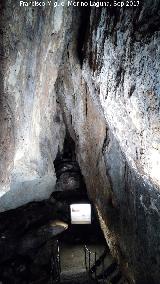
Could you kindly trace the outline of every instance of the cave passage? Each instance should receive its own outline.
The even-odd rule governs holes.
[[[94,206],[91,202],[88,197],[84,180],[75,155],[75,145],[69,134],[67,133],[64,143],[63,152],[58,154],[56,159],[54,162],[57,178],[56,191],[52,194],[52,198],[56,199],[57,202],[64,202],[68,208],[68,228],[61,234],[57,240],[57,248],[56,253],[52,260],[52,270],[51,275],[53,282],[56,281],[60,283],[82,283],[86,284],[93,283],[123,283],[127,283],[123,278],[120,268],[111,255],[105,239],[101,229],[99,223]]]
[[[53,284],[57,283],[84,284],[94,283],[119,284],[160,284],[160,107],[160,0],[132,1],[64,1],[30,1],[2,0],[0,4],[0,133],[0,284]]]
[[[111,283],[116,284],[125,283],[119,265],[111,255],[98,221],[97,215],[93,204],[88,197],[85,182],[78,163],[75,152],[75,144],[68,131],[64,140],[63,150],[57,154],[54,164],[57,180],[55,190],[47,201],[33,202],[18,208],[1,213],[0,218],[0,269],[1,267],[0,279],[1,283],[6,284],[20,283],[18,284],[39,283],[64,283],[76,284],[80,283],[84,284],[99,283]]]

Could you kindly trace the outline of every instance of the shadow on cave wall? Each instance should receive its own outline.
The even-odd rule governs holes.
[[[119,143],[110,131],[108,133],[108,143],[105,151],[106,173],[110,181],[112,192],[112,199],[109,205],[103,201],[103,196],[98,196],[102,216],[106,223],[115,241],[114,253],[118,256],[119,254],[119,259],[129,279],[135,279],[137,284],[155,283],[154,284],[159,283],[159,276],[160,254],[159,250],[160,244],[160,238],[159,234],[160,228],[160,220],[159,218],[160,206],[158,189],[148,180],[144,178],[129,164],[121,150]]]

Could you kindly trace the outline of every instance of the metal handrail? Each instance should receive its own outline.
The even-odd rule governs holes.
[[[51,256],[51,284],[57,283],[60,282],[61,265],[60,258],[60,252],[59,243],[57,239],[56,242],[56,249]]]
[[[96,252],[92,252],[85,244],[84,248],[85,256],[85,265],[86,269],[89,273],[89,274],[92,278],[92,272],[93,274],[92,267],[93,266],[94,266],[97,260],[97,256]],[[94,274],[94,278],[97,279],[97,277],[96,272],[97,272],[95,268]],[[91,256],[94,256],[92,257],[93,261],[91,264]],[[88,259],[88,264],[87,262]]]
[[[105,279],[104,275],[105,276],[104,259],[103,257],[101,261],[97,266],[97,262],[101,257],[100,255],[100,258],[97,258],[97,254],[95,250],[95,252],[92,252],[85,244],[84,248],[85,256],[85,265],[87,272],[88,270],[89,275],[92,279],[96,280],[97,284],[98,283],[98,279],[99,280],[97,276],[97,267],[102,266],[102,271],[103,279],[102,277],[103,282],[102,283],[104,284]],[[93,255],[93,258],[94,260],[91,266],[91,255]],[[105,255],[105,251],[104,253],[101,255]]]

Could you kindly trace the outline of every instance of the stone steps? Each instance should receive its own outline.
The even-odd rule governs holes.
[[[84,269],[77,271],[73,269],[74,270],[65,271],[61,273],[60,280],[60,284],[94,284],[97,283],[93,280],[89,279],[88,273],[87,273],[85,269]]]

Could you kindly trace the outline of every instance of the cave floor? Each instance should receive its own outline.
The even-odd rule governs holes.
[[[85,260],[84,245],[82,244],[69,244],[61,243],[60,247],[61,263],[61,269],[64,273],[64,271],[69,271],[70,269],[78,271],[77,270],[85,269]],[[93,245],[88,245],[88,248],[92,251],[96,251],[98,257],[102,254],[104,250],[104,246],[100,244],[91,244]],[[94,262],[94,259],[91,258],[91,262]]]
[[[114,271],[108,271],[108,275],[107,279],[99,279],[98,282],[89,278],[89,275],[85,267],[85,258],[84,243],[78,242],[80,243],[62,242],[64,241],[60,242],[60,256],[61,268],[60,283],[63,284],[92,284],[97,283],[102,284],[124,284],[128,283],[121,277],[123,276],[117,277],[119,273],[119,267],[117,266],[112,270]],[[95,243],[87,244],[87,248],[92,252],[96,252],[97,258],[98,260],[102,255],[106,247],[103,242],[98,242],[100,243],[95,242]],[[104,259],[104,264],[105,268],[110,267],[114,264],[114,260],[111,255],[108,248],[106,255]],[[90,256],[91,264],[91,268],[94,264],[94,254],[91,254]],[[97,268],[97,273],[100,274],[102,273],[102,266],[101,266]]]
[[[88,284],[97,283],[93,280],[89,279],[88,273],[86,272],[85,263],[85,258],[84,245],[80,243],[78,244],[71,244],[61,243],[60,246],[61,266],[61,282],[59,283],[81,284]],[[91,251],[95,251],[97,252],[97,256],[100,256],[103,252],[104,250],[104,246],[100,244],[93,244],[88,246]],[[91,256],[91,263],[94,263],[94,258],[93,260]]]

